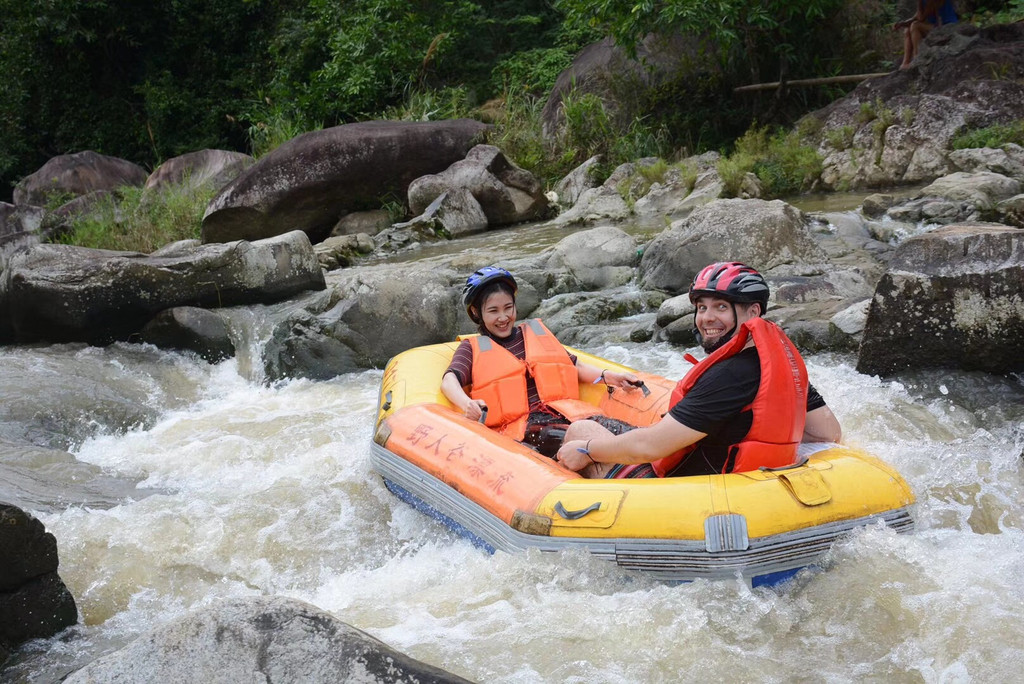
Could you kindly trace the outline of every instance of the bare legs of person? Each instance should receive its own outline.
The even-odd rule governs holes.
[[[904,31],[904,58],[903,62],[899,68],[904,69],[909,68],[910,64],[916,57],[918,53],[920,44],[924,38],[934,27],[931,23],[924,21],[913,21]]]
[[[589,420],[582,420],[571,423],[568,427],[563,441],[580,440],[590,440],[605,437],[615,436],[612,432],[595,421]],[[593,479],[603,479],[615,464],[607,463],[594,463],[585,467],[579,472],[583,477]]]

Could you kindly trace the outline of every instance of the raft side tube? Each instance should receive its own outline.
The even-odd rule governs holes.
[[[771,577],[786,577],[803,567],[819,565],[823,556],[834,542],[860,527],[883,522],[899,533],[912,532],[913,522],[907,507],[858,518],[833,522],[758,539],[750,539],[747,550],[715,553],[708,553],[706,541],[632,538],[551,537],[527,534],[513,528],[451,487],[378,444],[371,444],[371,460],[374,468],[387,482],[400,487],[421,504],[417,508],[436,512],[435,517],[459,532],[494,550],[513,552],[534,548],[547,552],[568,549],[584,549],[596,557],[615,562],[623,568],[638,570],[658,579],[676,581],[689,581],[702,578],[713,579],[746,578],[756,585],[764,583]]]

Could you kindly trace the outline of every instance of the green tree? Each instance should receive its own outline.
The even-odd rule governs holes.
[[[534,79],[538,72],[550,80],[569,63],[571,53],[580,47],[580,43],[565,39],[560,15],[546,0],[351,0],[343,4],[332,0],[311,0],[303,10],[285,19],[269,49],[276,67],[266,92],[272,108],[311,127],[318,124],[329,125],[366,118],[401,103],[411,91],[449,86],[464,87],[477,102],[497,94],[509,79]],[[535,68],[525,65],[521,55],[530,55]]]
[[[824,19],[844,4],[843,0],[651,0],[557,0],[556,5],[565,12],[568,20],[601,27],[614,37],[619,44],[631,50],[649,32],[675,32],[706,37],[721,48],[722,53],[745,64],[752,79],[759,77],[763,62],[768,62],[773,69],[785,68],[791,60],[812,61],[816,56],[812,51],[820,46],[811,38],[822,33],[821,26]]]
[[[0,197],[10,195],[12,182],[39,167],[51,156],[88,149],[125,158],[151,167],[170,156],[207,146],[241,149],[245,143],[245,128],[230,116],[239,109],[237,101],[251,98],[269,69],[266,45],[281,16],[298,3],[261,0],[158,0],[142,5],[132,0],[0,0],[0,105]]]

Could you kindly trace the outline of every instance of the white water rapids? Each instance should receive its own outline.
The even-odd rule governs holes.
[[[16,654],[0,681],[51,682],[161,624],[225,597],[284,595],[310,602],[411,656],[478,682],[605,682],[790,681],[1014,682],[1024,667],[1024,504],[1021,497],[1024,406],[1023,378],[935,371],[885,380],[858,374],[850,356],[809,356],[809,375],[843,423],[846,441],[874,452],[904,474],[917,497],[915,534],[898,536],[883,527],[866,528],[833,547],[823,571],[806,571],[781,588],[752,590],[739,580],[668,586],[578,553],[488,555],[392,496],[369,467],[369,447],[381,372],[369,371],[324,382],[294,381],[270,387],[244,379],[234,360],[212,366],[184,356],[130,344],[101,349],[72,346],[0,348],[0,419],[66,435],[75,461],[26,456],[18,472],[36,477],[28,507],[58,539],[61,576],[77,600],[81,624],[52,639],[29,643]],[[650,344],[606,346],[587,350],[674,379],[685,369],[681,348]],[[1,501],[13,485],[0,481]],[[129,426],[115,424],[122,411]]]

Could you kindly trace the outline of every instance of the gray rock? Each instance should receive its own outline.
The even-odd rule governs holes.
[[[1021,182],[997,173],[987,172],[968,173],[964,172],[957,172],[940,178],[921,190],[921,195],[941,197],[950,200],[967,202],[982,211],[989,211],[1000,201],[1021,193]]]
[[[405,223],[395,224],[392,228],[399,229],[417,227],[421,232],[426,228],[435,235],[452,238],[484,231],[489,227],[489,219],[480,204],[470,190],[464,187],[453,187],[439,194],[423,211],[420,215]]]
[[[998,149],[988,148],[971,148],[954,150],[949,155],[949,160],[956,166],[957,170],[971,173],[985,171],[1000,174],[1011,178],[1024,179],[1024,148],[1011,142]]]
[[[376,266],[332,272],[328,290],[296,300],[275,313],[267,313],[272,321],[272,334],[263,351],[267,379],[274,380],[285,377],[304,377],[323,379],[346,372],[385,365],[392,356],[411,347],[452,340],[462,328],[468,328],[468,320],[459,302],[459,292],[465,277],[449,269],[425,264],[385,264]]]
[[[540,182],[530,173],[512,163],[498,148],[488,145],[477,145],[467,153],[466,158],[453,164],[443,171],[418,178],[408,187],[408,203],[412,214],[421,214],[444,193],[457,189],[467,190],[479,204],[490,226],[502,226],[538,218],[547,210],[548,202]]]
[[[655,311],[664,299],[664,295],[656,292],[618,288],[595,293],[586,293],[576,292],[557,295],[545,299],[533,312],[532,316],[543,320],[549,329],[560,337],[581,326],[591,326],[639,314]]]
[[[875,218],[881,216],[891,207],[895,204],[896,199],[893,195],[885,194],[874,194],[865,198],[862,204],[862,212],[867,216]]]
[[[302,682],[306,684],[335,684],[341,682],[373,684],[467,682],[460,677],[400,653],[371,636],[306,603],[280,596],[229,600],[203,608],[150,632],[118,651],[98,659],[63,680],[68,684],[149,684],[153,682]]]
[[[249,155],[233,151],[206,149],[175,157],[164,162],[149,175],[144,185],[142,203],[146,204],[154,195],[166,189],[174,187],[191,192],[204,188],[219,190],[237,177],[256,161]]]
[[[996,207],[996,211],[1000,219],[1005,223],[1009,225],[1013,225],[1020,228],[1024,228],[1024,194],[1020,194],[999,202]]]
[[[85,151],[52,158],[38,170],[20,181],[14,191],[14,205],[45,206],[51,193],[64,193],[78,197],[98,190],[113,191],[122,186],[138,187],[145,183],[148,173],[141,167],[128,161],[90,151]]]
[[[959,225],[942,228],[908,239],[896,249],[887,272],[881,277],[871,302],[857,364],[859,372],[884,375],[910,368],[931,367],[950,367],[999,373],[1018,372],[1024,369],[1024,232],[1011,227],[984,225]]]
[[[341,217],[331,231],[331,237],[354,235],[362,233],[373,236],[391,225],[391,217],[387,210],[381,209],[373,210],[352,212]]]
[[[30,233],[39,234],[47,211],[41,206],[27,205],[6,205],[9,207],[13,206],[15,208],[6,212],[5,229],[7,235],[13,235],[21,233]]]
[[[57,574],[58,560],[56,541],[37,519],[18,508],[4,503],[0,503],[0,552],[4,561],[0,566],[0,665],[11,648],[31,639],[49,637],[77,622],[77,609],[73,598]]]
[[[585,191],[600,185],[600,181],[596,178],[595,173],[601,161],[601,156],[597,155],[590,158],[578,166],[557,183],[554,190],[558,198],[558,203],[563,207],[573,207]]]
[[[14,341],[81,341],[99,344],[126,338],[139,331],[157,312],[177,306],[211,307],[277,301],[304,290],[324,288],[323,273],[305,233],[295,231],[279,237],[251,243],[242,241],[227,244],[205,245],[184,256],[154,257],[136,253],[96,250],[66,245],[42,244],[13,256],[5,273],[7,307]]]
[[[1018,77],[1024,63],[1024,28],[1016,24],[980,28],[966,21],[930,32],[913,67],[863,81],[853,92],[810,115],[822,123],[819,150],[824,159],[820,182],[827,188],[887,187],[899,184],[923,183],[950,173],[967,164],[969,155],[951,152],[952,141],[960,132],[1018,120],[1024,107],[1024,83]],[[847,142],[836,144],[836,138]]]
[[[7,202],[0,202],[0,238],[6,237],[7,235],[20,231],[15,229],[13,225],[8,229],[8,225],[9,217],[13,215],[14,211],[16,210],[16,206]]]
[[[170,308],[159,313],[143,327],[140,333],[140,340],[161,348],[174,349],[193,352],[213,364],[235,355],[235,348],[227,323],[223,317],[215,312],[200,308],[183,306]]]
[[[361,208],[389,193],[402,197],[413,180],[424,175],[441,171],[463,158],[489,127],[479,122],[462,119],[438,122],[410,122],[376,121],[348,124],[301,135],[282,145],[253,165],[220,192],[207,207],[202,226],[203,243],[266,238],[297,229],[306,232],[314,243],[325,239],[342,214]]]
[[[629,217],[633,212],[617,189],[602,185],[584,191],[574,206],[556,217],[553,222],[560,225],[580,223],[587,223],[602,220],[618,221]]]
[[[314,246],[314,250],[322,268],[329,271],[341,267],[349,266],[357,256],[371,253],[374,249],[374,241],[367,233],[351,235],[333,236]]]
[[[671,322],[659,331],[657,338],[676,344],[684,346],[690,346],[697,343],[694,321],[691,316],[683,316]]]
[[[579,282],[581,287],[586,290],[604,289],[623,285],[632,280],[639,258],[636,239],[617,228],[605,226],[578,232],[563,239],[551,250],[546,264],[549,269],[564,269]]]
[[[20,509],[4,503],[0,503],[0,547],[4,552],[4,562],[0,567],[0,592],[8,592],[22,585],[31,579],[54,572],[58,569],[58,557],[56,540],[52,534],[46,531],[42,523],[34,517]]]
[[[850,306],[834,315],[829,322],[836,327],[838,331],[846,335],[859,339],[865,327],[869,307],[871,300],[865,299]]]
[[[673,293],[686,292],[698,271],[709,263],[725,259],[745,262],[765,274],[774,270],[779,274],[792,273],[822,273],[829,258],[816,243],[809,232],[809,217],[793,207],[778,200],[773,201],[732,199],[717,201],[695,210],[689,217],[677,222],[654,239],[645,249],[640,266],[640,276],[643,286]]]
[[[682,294],[665,300],[658,309],[657,316],[657,325],[664,328],[674,321],[691,315],[695,312],[695,308],[690,299],[688,294]]]

